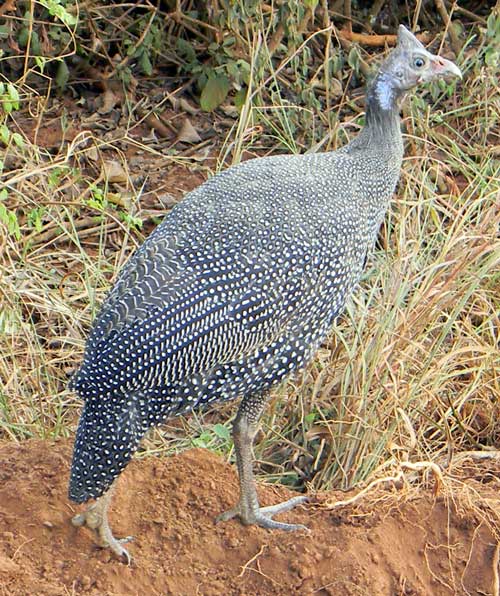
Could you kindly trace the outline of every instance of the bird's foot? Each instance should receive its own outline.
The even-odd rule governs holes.
[[[99,546],[103,548],[108,548],[119,557],[123,557],[129,566],[132,560],[130,554],[122,545],[133,540],[133,536],[128,536],[122,539],[116,539],[113,535],[108,523],[106,511],[104,513],[98,503],[90,506],[85,512],[76,515],[71,519],[74,526],[80,527],[85,525],[94,531],[97,537]]]
[[[249,506],[240,500],[240,503],[235,507],[217,516],[216,523],[227,521],[238,516],[244,525],[250,525],[255,524],[268,529],[275,529],[289,531],[305,530],[309,531],[308,527],[301,524],[292,524],[275,521],[273,516],[290,510],[299,504],[306,502],[309,499],[305,496],[297,496],[278,504],[265,507],[259,507],[257,502]]]

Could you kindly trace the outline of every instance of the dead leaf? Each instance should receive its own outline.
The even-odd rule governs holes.
[[[180,130],[177,137],[177,141],[194,144],[198,143],[202,140],[200,136],[188,118],[185,118],[183,122]]]
[[[99,114],[107,114],[112,111],[113,108],[119,103],[120,99],[112,90],[108,88],[104,92],[100,97],[99,101],[101,105],[98,109]]]
[[[111,160],[103,163],[103,174],[109,182],[114,183],[124,183],[128,182],[128,177],[127,173],[123,167],[121,163],[115,160]]]
[[[332,78],[330,82],[330,93],[332,97],[336,98],[342,96],[344,92],[342,85],[342,83],[336,78]]]
[[[172,106],[175,111],[181,111],[193,115],[197,114],[200,111],[195,107],[187,100],[183,98],[170,97],[170,101]]]
[[[6,0],[0,7],[0,16],[1,16],[8,12],[15,12],[16,10],[16,0]]]
[[[100,157],[99,152],[96,146],[94,145],[92,146],[86,150],[86,156],[90,161],[94,161],[94,162],[98,161]]]
[[[107,198],[109,202],[123,208],[130,213],[132,208],[135,195],[133,195],[130,193],[119,193],[121,194],[113,193],[108,193]]]
[[[327,439],[332,436],[331,429],[327,426],[319,424],[314,424],[311,428],[306,431],[306,436],[308,440],[312,440],[318,438],[325,438]]]

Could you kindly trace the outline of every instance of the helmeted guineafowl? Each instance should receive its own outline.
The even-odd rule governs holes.
[[[251,160],[218,174],[187,195],[126,264],[103,305],[90,333],[82,365],[70,385],[85,400],[74,447],[69,493],[73,501],[99,500],[73,519],[76,525],[86,524],[97,531],[101,544],[129,558],[121,541],[114,538],[106,520],[112,484],[130,460],[146,430],[162,421],[204,404],[242,397],[233,432],[241,494],[238,506],[219,517],[225,521],[237,515],[243,523],[288,530],[303,527],[272,520],[273,515],[288,510],[306,498],[301,496],[272,507],[260,508],[253,478],[251,446],[270,389],[307,363],[326,336],[361,275],[367,252],[372,246],[398,180],[403,154],[398,104],[405,93],[419,83],[447,75],[462,76],[454,63],[429,53],[408,30],[400,26],[397,44],[368,88],[365,126],[357,138],[338,151],[319,154],[275,156]]]

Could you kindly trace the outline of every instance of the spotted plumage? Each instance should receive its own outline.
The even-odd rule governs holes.
[[[82,367],[71,385],[86,400],[75,447],[84,457],[74,461],[71,497],[79,502],[100,496],[127,462],[148,427],[201,404],[238,397],[248,393],[265,391],[305,364],[328,332],[360,276],[364,260],[396,183],[402,158],[401,142],[395,155],[388,147],[384,168],[377,182],[356,191],[354,181],[368,176],[371,163],[359,159],[359,140],[353,150],[305,156],[282,156],[249,161],[215,176],[186,197],[137,251],[122,272],[93,326]],[[380,152],[374,164],[380,166]]]
[[[71,386],[84,400],[84,407],[78,428],[71,473],[70,498],[79,503],[101,496],[125,467],[146,431],[170,417],[213,402],[242,397],[237,453],[248,448],[268,390],[308,363],[358,282],[398,179],[403,153],[397,102],[406,89],[416,84],[411,63],[413,52],[432,57],[409,32],[401,30],[398,47],[384,64],[368,91],[366,125],[358,137],[339,151],[319,154],[277,156],[251,160],[218,174],[187,195],[138,250],[123,269],[93,325],[82,365]],[[238,464],[243,492],[248,491],[250,505],[241,505],[237,513],[248,524],[256,516],[257,500],[249,483],[248,457],[242,455]],[[280,527],[279,522],[266,521],[266,527]]]

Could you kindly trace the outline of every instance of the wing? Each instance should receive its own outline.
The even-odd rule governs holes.
[[[225,363],[234,361],[272,344],[275,338],[282,336],[292,318],[304,315],[320,278],[328,268],[328,242],[336,233],[320,226],[322,205],[313,203],[305,211],[304,202],[322,192],[321,186],[315,190],[315,177],[307,170],[288,178],[285,186],[279,168],[264,168],[265,175],[256,177],[254,166],[248,179],[243,166],[214,178],[189,195],[164,221],[125,266],[96,319],[87,346],[84,362],[72,386],[82,394],[101,394],[103,390],[128,392],[156,385],[171,385]]]

